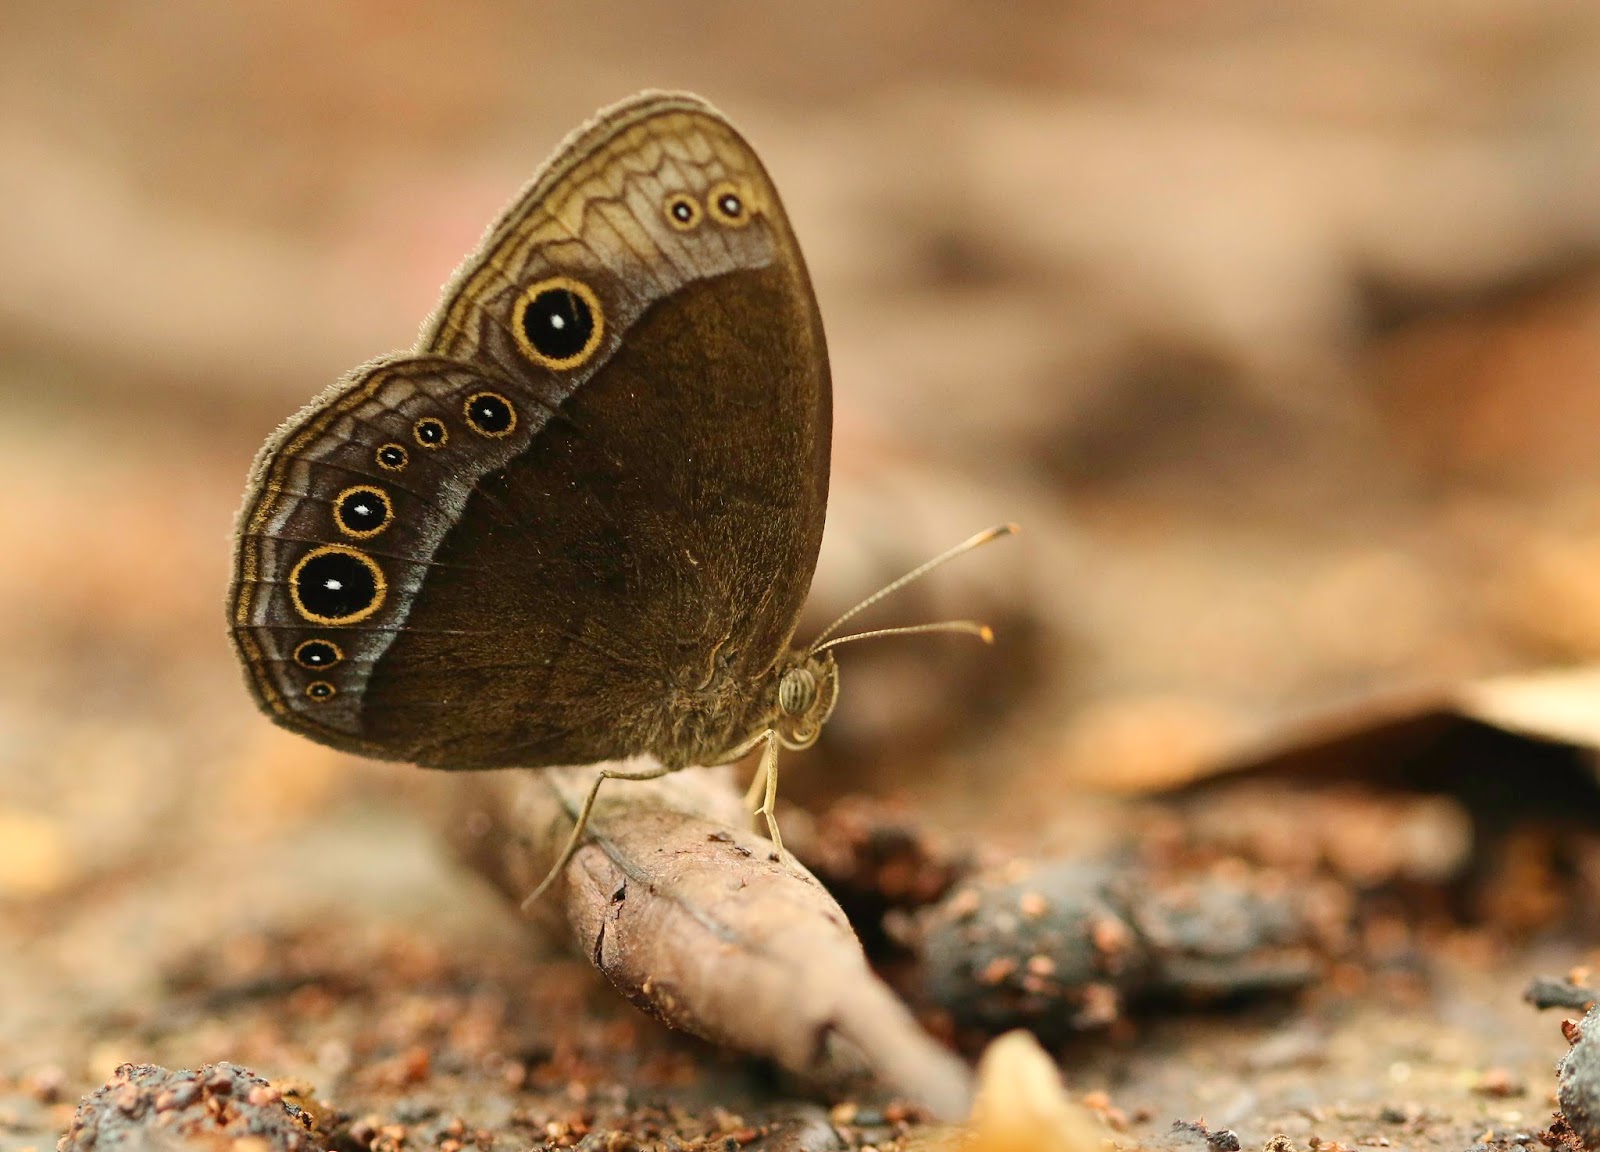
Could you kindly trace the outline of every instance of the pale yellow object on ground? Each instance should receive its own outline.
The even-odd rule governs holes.
[[[1493,678],[1471,682],[1454,693],[1463,711],[1477,719],[1538,738],[1562,740],[1582,747],[1600,748],[1600,666],[1588,666]]]
[[[1018,1030],[1004,1034],[990,1043],[979,1062],[977,1092],[972,1117],[966,1127],[921,1132],[906,1146],[907,1152],[1103,1152],[1108,1146],[1108,1136],[1087,1112],[1069,1098],[1053,1061],[1030,1033]]]
[[[37,896],[56,890],[66,883],[70,873],[65,837],[59,823],[45,816],[20,810],[0,809],[0,895]]]

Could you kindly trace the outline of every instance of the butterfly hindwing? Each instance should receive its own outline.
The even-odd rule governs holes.
[[[239,524],[232,612],[234,632],[258,699],[274,716],[325,740],[361,748],[360,703],[371,669],[406,622],[408,604],[425,583],[437,547],[465,506],[477,480],[524,448],[554,409],[554,396],[544,403],[525,385],[489,381],[470,365],[440,358],[394,357],[361,367],[286,424],[260,454]],[[494,416],[498,398],[513,415],[508,428],[467,419],[468,406],[476,405],[480,416]]]

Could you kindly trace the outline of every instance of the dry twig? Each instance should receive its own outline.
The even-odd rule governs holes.
[[[539,914],[549,923],[563,920],[573,943],[630,1001],[669,1025],[734,1049],[765,1057],[807,1078],[826,1080],[865,1068],[886,1085],[950,1119],[966,1113],[971,1081],[965,1066],[924,1034],[903,1004],[870,970],[848,920],[821,884],[791,858],[777,859],[768,840],[751,831],[726,771],[700,770],[604,791],[591,819],[591,839],[573,858]],[[453,825],[468,859],[518,902],[539,880],[567,834],[592,769],[567,769],[480,777]]]

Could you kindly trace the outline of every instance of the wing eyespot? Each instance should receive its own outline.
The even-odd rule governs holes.
[[[347,536],[357,539],[368,539],[384,531],[394,519],[393,506],[389,497],[382,489],[369,485],[358,485],[342,490],[334,502],[334,517],[337,527]]]
[[[517,415],[515,408],[507,398],[495,392],[485,391],[473,394],[466,401],[463,408],[464,416],[469,427],[475,432],[483,436],[494,439],[506,437],[516,429]]]
[[[447,443],[449,436],[448,429],[442,420],[432,416],[419,419],[413,427],[413,436],[418,445],[427,449],[437,449]]]
[[[327,681],[319,680],[308,684],[305,689],[305,696],[317,702],[323,702],[332,698],[338,693],[334,685]]]
[[[301,617],[314,623],[329,625],[347,625],[369,618],[382,606],[388,590],[384,572],[372,558],[355,549],[341,545],[326,545],[310,550],[294,565],[288,580],[293,607]]]
[[[533,362],[549,369],[564,371],[580,367],[594,355],[603,340],[605,328],[604,313],[598,297],[588,285],[565,276],[541,280],[524,289],[514,306],[512,331],[522,352]]]
[[[687,232],[698,226],[703,218],[703,211],[698,200],[688,194],[680,192],[669,196],[662,209],[668,225],[676,230]]]
[[[747,227],[752,219],[747,197],[738,185],[730,181],[724,181],[712,187],[707,194],[707,204],[711,215],[724,225],[737,228]]]
[[[409,453],[402,444],[392,442],[381,445],[375,452],[375,461],[378,467],[386,471],[397,472],[402,471],[409,462]]]
[[[331,641],[317,638],[304,641],[295,648],[293,658],[296,664],[308,669],[322,669],[331,667],[342,661],[344,657],[342,650]]]

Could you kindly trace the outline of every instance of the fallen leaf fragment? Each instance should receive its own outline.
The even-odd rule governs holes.
[[[0,895],[38,896],[60,889],[70,877],[66,840],[59,823],[44,816],[19,810],[0,808]]]
[[[1383,694],[1289,727],[1269,740],[1218,759],[1197,779],[1165,795],[1180,800],[1207,798],[1245,782],[1327,787],[1349,784],[1386,794],[1403,793],[1447,796],[1459,805],[1470,822],[1469,851],[1439,855],[1433,870],[1480,880],[1496,871],[1490,865],[1513,851],[1515,829],[1531,825],[1545,842],[1559,841],[1551,829],[1600,829],[1600,779],[1594,766],[1600,750],[1600,667],[1584,667],[1478,680],[1426,691]],[[1526,906],[1524,883],[1511,902]],[[1486,911],[1493,919],[1495,910],[1485,893]]]
[[[1563,771],[1576,762],[1588,770],[1588,759],[1571,754],[1600,752],[1600,665],[1466,681],[1451,687],[1382,693],[1286,726],[1283,730],[1219,757],[1196,776],[1200,784],[1213,777],[1302,774],[1323,779],[1339,777],[1430,791],[1462,791],[1466,786],[1453,778],[1464,760],[1479,774],[1516,752],[1523,761],[1542,757]],[[1581,771],[1582,785],[1564,785],[1553,776],[1540,781],[1546,791],[1570,790],[1591,811],[1600,805],[1593,770]],[[1542,797],[1538,789],[1525,806],[1534,807]],[[1540,762],[1541,773],[1551,773],[1551,766]]]
[[[907,1152],[1102,1152],[1109,1139],[1091,1115],[1068,1097],[1055,1065],[1031,1034],[1014,1030],[995,1039],[985,1051],[978,1065],[977,1098],[967,1128],[935,1130],[917,1134],[906,1146]]]

